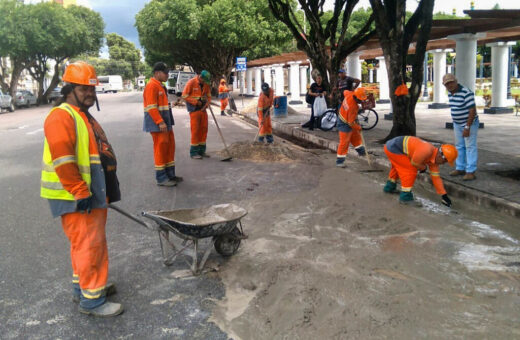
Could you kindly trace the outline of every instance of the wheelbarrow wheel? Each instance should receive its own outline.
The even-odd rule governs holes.
[[[214,246],[216,251],[222,256],[227,257],[234,255],[240,246],[242,233],[237,226],[229,233],[217,236],[215,240]]]

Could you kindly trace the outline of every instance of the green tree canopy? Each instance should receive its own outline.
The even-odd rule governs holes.
[[[102,44],[104,33],[104,23],[100,14],[84,7],[72,6],[67,8],[55,3],[40,3],[33,5],[23,5],[17,1],[5,0],[0,0],[0,9],[7,9],[8,16],[3,12],[0,21],[0,55],[9,57],[12,63],[11,76],[16,82],[11,81],[10,91],[14,92],[21,71],[26,67],[39,85],[38,97],[40,102],[46,101],[46,97],[58,83],[63,65],[67,59],[80,54],[86,54],[97,55]],[[54,74],[46,93],[44,93],[44,81],[52,66],[54,70]]]
[[[106,41],[109,51],[109,57],[111,62],[107,63],[108,67],[111,71],[117,73],[104,73],[107,74],[120,74],[125,79],[131,79],[137,77],[142,72],[143,68],[141,60],[141,51],[135,47],[135,45],[121,36],[115,33],[110,33],[106,35]],[[122,64],[119,66],[117,65],[117,61]]]
[[[228,75],[235,62],[235,58],[246,53],[251,58],[278,53],[290,43],[290,35],[285,27],[272,16],[265,1],[261,0],[240,1],[230,0],[201,1],[193,0],[151,0],[136,16],[136,26],[139,33],[139,39],[146,52],[147,61],[156,61],[160,57],[166,57],[166,62],[177,64],[186,64],[192,66],[196,72],[206,69],[210,71],[216,84],[218,77]]]

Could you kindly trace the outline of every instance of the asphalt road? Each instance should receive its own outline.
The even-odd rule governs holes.
[[[0,115],[0,204],[1,208],[0,241],[0,337],[4,339],[94,338],[101,339],[169,339],[173,338],[194,339],[228,339],[209,319],[212,301],[223,296],[224,288],[214,273],[197,277],[176,278],[188,266],[179,259],[172,267],[165,267],[162,263],[159,240],[156,234],[109,210],[107,229],[110,265],[109,280],[116,283],[118,293],[112,300],[124,303],[125,311],[121,317],[103,320],[78,314],[76,305],[71,301],[69,244],[61,228],[60,220],[52,218],[46,201],[38,197],[43,136],[42,126],[50,105]],[[252,195],[265,194],[270,190],[293,190],[303,181],[309,183],[310,174],[303,171],[287,171],[283,165],[261,165],[240,161],[220,162],[214,151],[223,149],[214,124],[210,118],[208,150],[213,157],[202,161],[189,159],[189,120],[185,108],[174,109],[177,174],[184,177],[184,182],[174,189],[155,186],[152,141],[149,134],[142,132],[142,93],[100,94],[101,111],[91,110],[106,132],[118,156],[118,172],[123,198],[119,205],[130,212],[138,213],[144,210],[166,210],[240,201]],[[250,126],[235,119],[218,116],[219,123],[229,144],[237,140],[251,140],[257,131]],[[226,261],[213,252],[209,260],[210,264],[217,265]],[[264,188],[261,183],[282,179],[274,188]]]

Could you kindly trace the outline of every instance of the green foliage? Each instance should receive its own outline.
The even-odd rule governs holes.
[[[138,76],[141,72],[143,68],[141,60],[141,51],[135,47],[135,45],[116,33],[110,33],[106,35],[106,40],[109,51],[109,57],[115,67],[118,62],[121,64],[119,68],[110,66],[111,70],[119,69],[119,72],[115,73],[101,73],[104,74],[119,74],[125,79],[132,79]]]
[[[49,72],[50,60],[54,61],[54,75],[49,88],[52,89],[59,82],[59,74],[64,62],[69,58],[82,54],[97,55],[102,44],[103,38],[104,23],[100,14],[84,7],[72,6],[65,8],[58,4],[50,2],[40,3],[33,5],[24,5],[16,1],[8,0],[0,0],[0,8],[2,15],[0,19],[0,56],[9,57],[13,63],[12,78],[16,80],[23,69],[27,68],[33,77],[39,84],[39,101],[45,101],[43,86],[44,80]],[[10,86],[16,88],[16,83]]]
[[[250,58],[255,58],[281,52],[284,48],[288,48],[290,41],[290,36],[286,28],[272,17],[265,2],[261,0],[238,1],[232,0],[199,1],[193,0],[151,0],[136,16],[136,24],[141,44],[144,48],[147,62],[160,60],[167,61],[171,64],[186,64],[192,66],[198,73],[203,69],[208,69],[212,74],[220,76],[228,74],[234,63],[236,57],[244,54]]]

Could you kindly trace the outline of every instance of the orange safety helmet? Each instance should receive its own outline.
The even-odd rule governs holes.
[[[82,61],[78,61],[68,65],[66,69],[62,78],[63,81],[69,83],[81,85],[94,86],[98,85],[99,83],[94,67],[87,63]]]
[[[455,161],[458,156],[458,152],[456,148],[453,145],[449,144],[442,144],[440,148],[442,153],[444,157],[451,166],[453,167]]]
[[[226,80],[225,79],[221,79],[220,82],[220,84],[225,84],[226,82]]]
[[[359,87],[354,90],[354,96],[360,100],[363,101],[367,99],[367,94],[365,88],[361,87]]]

